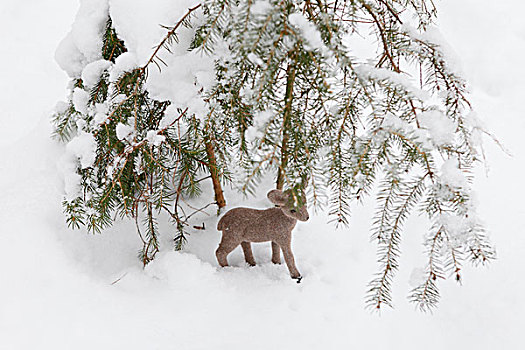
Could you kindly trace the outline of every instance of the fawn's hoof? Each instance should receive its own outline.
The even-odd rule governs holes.
[[[301,283],[302,278],[304,277],[300,276],[297,276],[299,277],[292,277],[292,279],[295,279],[297,284]]]

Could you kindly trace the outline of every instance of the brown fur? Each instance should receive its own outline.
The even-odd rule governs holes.
[[[246,262],[252,266],[256,265],[251,248],[250,242],[272,242],[272,262],[280,265],[280,250],[283,251],[284,258],[292,278],[300,280],[301,276],[295,265],[294,258],[291,248],[291,233],[296,224],[297,220],[305,221],[309,219],[306,204],[296,209],[289,192],[283,192],[279,190],[272,190],[266,195],[277,207],[264,210],[245,208],[235,208],[228,211],[218,222],[217,229],[222,231],[222,239],[216,252],[217,260],[221,266],[228,266],[227,255],[240,244],[243,250]]]

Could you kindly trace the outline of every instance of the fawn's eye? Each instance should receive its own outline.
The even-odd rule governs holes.
[[[296,213],[296,210],[295,209],[291,209],[292,214],[293,213]]]

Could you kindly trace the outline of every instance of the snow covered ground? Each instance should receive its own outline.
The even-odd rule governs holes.
[[[371,204],[355,208],[350,228],[335,231],[321,212],[297,227],[294,234],[294,249],[298,266],[305,278],[299,286],[289,279],[285,266],[271,265],[269,245],[255,245],[256,268],[245,268],[240,249],[230,255],[231,268],[218,269],[213,253],[220,238],[212,218],[196,218],[196,224],[205,221],[207,230],[194,232],[184,253],[171,252],[167,236],[162,253],[143,271],[135,255],[139,244],[133,225],[124,222],[96,237],[66,229],[61,211],[62,186],[56,164],[62,148],[49,139],[48,112],[56,101],[64,98],[67,78],[54,61],[54,50],[69,28],[79,4],[75,1],[61,0],[3,1],[0,5],[0,67],[0,251],[0,349],[244,349],[339,349],[351,347],[361,349],[440,349],[444,348],[509,349],[520,347],[524,308],[522,293],[525,283],[521,275],[524,265],[525,239],[521,219],[525,216],[523,176],[525,154],[524,66],[521,61],[525,50],[525,24],[520,16],[525,7],[519,0],[502,3],[488,0],[441,1],[441,30],[461,59],[463,72],[472,84],[472,99],[480,117],[514,155],[509,158],[487,139],[486,150],[490,165],[489,177],[480,169],[476,184],[482,214],[498,250],[498,260],[486,268],[465,268],[463,287],[451,280],[441,283],[442,301],[434,314],[420,314],[406,301],[413,267],[425,264],[420,245],[426,227],[422,219],[414,218],[407,225],[402,248],[404,254],[394,287],[395,309],[386,309],[379,315],[364,310],[365,287],[376,270],[375,245],[368,242]],[[228,192],[229,205],[269,206],[263,194],[253,200]]]

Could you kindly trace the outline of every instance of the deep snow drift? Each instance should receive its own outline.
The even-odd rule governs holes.
[[[401,266],[394,285],[395,310],[385,309],[380,316],[364,310],[365,287],[376,270],[375,245],[370,243],[368,231],[373,202],[355,207],[350,228],[336,231],[323,213],[311,213],[311,220],[295,228],[293,246],[298,267],[305,278],[299,285],[290,280],[285,265],[271,265],[269,244],[253,245],[258,267],[246,268],[239,248],[230,255],[231,268],[219,269],[215,260],[214,251],[220,238],[213,215],[195,217],[195,225],[204,222],[207,229],[194,231],[183,254],[171,251],[169,227],[163,227],[163,250],[144,271],[136,257],[139,241],[132,223],[121,223],[101,235],[92,236],[65,228],[60,203],[63,193],[63,183],[56,164],[64,148],[49,139],[50,129],[46,112],[62,97],[68,80],[53,61],[54,49],[67,31],[76,11],[77,2],[44,0],[29,6],[24,3],[2,4],[0,25],[6,41],[0,48],[2,67],[9,67],[0,83],[1,128],[0,187],[0,245],[4,262],[0,270],[0,349],[239,349],[247,347],[255,349],[335,349],[348,348],[434,349],[449,348],[507,349],[517,346],[524,307],[521,295],[525,283],[520,279],[525,245],[520,219],[525,213],[521,200],[525,194],[521,185],[524,157],[525,109],[521,103],[525,90],[520,81],[525,72],[519,60],[525,49],[525,27],[518,15],[521,11],[508,12],[495,2],[473,0],[442,4],[442,31],[463,62],[462,68],[472,85],[473,101],[479,116],[515,155],[510,159],[488,140],[485,146],[491,167],[490,177],[484,177],[484,169],[480,169],[477,184],[481,212],[498,250],[498,260],[487,269],[465,268],[463,287],[450,280],[441,283],[442,301],[433,315],[418,313],[406,300],[414,267],[422,267],[421,240],[426,227],[423,219],[411,218],[403,237]],[[269,207],[263,186],[257,198],[245,198],[231,191],[226,193],[229,206]],[[513,1],[515,7],[525,8],[519,1]],[[150,47],[138,48],[136,52],[149,51]]]

